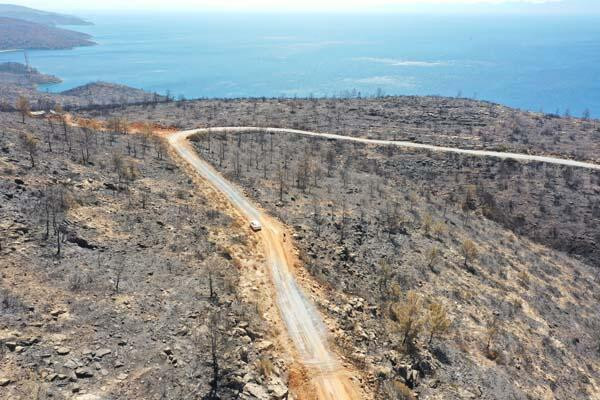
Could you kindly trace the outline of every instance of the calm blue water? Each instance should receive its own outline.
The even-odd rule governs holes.
[[[227,15],[223,14],[167,15],[140,15],[86,15],[96,26],[76,28],[93,35],[99,46],[65,51],[30,51],[31,63],[41,70],[62,77],[65,82],[48,90],[58,91],[96,80],[117,82],[157,92],[192,97],[284,96],[337,95],[354,89],[364,94],[373,94],[379,87],[387,94],[432,94],[455,96],[460,91],[463,96],[489,100],[520,108],[550,112],[570,110],[573,115],[579,115],[588,107],[594,116],[600,116],[600,17],[471,16],[360,15]],[[0,61],[23,59],[19,53],[0,53]]]

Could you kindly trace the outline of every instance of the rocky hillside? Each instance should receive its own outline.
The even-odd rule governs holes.
[[[253,264],[257,243],[246,226],[201,183],[192,179],[174,164],[161,139],[140,135],[97,132],[89,128],[65,128],[59,121],[29,120],[22,124],[18,115],[0,112],[0,340],[0,399],[179,399],[183,398],[262,399],[282,399],[287,393],[286,365],[278,356],[270,325],[263,318],[265,302],[259,304]]]
[[[522,112],[493,104],[457,99],[403,97],[382,99],[302,100],[200,100],[89,109],[76,114],[110,121],[111,132],[101,133],[89,128],[63,130],[59,121],[28,120],[24,126],[16,114],[1,113],[0,152],[2,237],[0,323],[3,388],[10,398],[26,398],[24,393],[52,393],[53,398],[133,398],[201,398],[218,389],[220,398],[284,398],[289,387],[302,387],[302,375],[287,360],[277,333],[281,333],[258,241],[219,196],[175,167],[159,141],[144,135],[124,135],[118,124],[127,119],[143,132],[143,120],[166,126],[283,126],[359,136],[404,139],[469,148],[493,148],[596,160],[598,121]],[[599,174],[591,171],[536,163],[524,163],[260,132],[225,135],[214,134],[194,137],[196,150],[272,215],[286,224],[301,261],[296,270],[301,285],[321,310],[339,352],[365,374],[363,382],[380,399],[600,399],[600,274],[597,263]],[[215,359],[223,366],[215,389],[212,366]]]
[[[131,120],[157,121],[166,126],[189,128],[196,126],[264,126],[293,128],[363,137],[403,140],[465,148],[520,152],[600,162],[600,121],[525,112],[490,103],[470,100],[432,97],[393,97],[380,99],[266,100],[202,100],[130,107],[108,112],[91,110],[87,115],[105,118],[123,116]],[[397,175],[411,173],[411,179],[419,179],[427,183],[434,179],[445,190],[458,190],[450,187],[458,179],[477,186],[473,207],[510,230],[553,248],[586,258],[588,262],[596,265],[600,251],[597,233],[600,228],[596,201],[598,174],[590,171],[575,171],[570,168],[545,168],[540,165],[525,165],[446,156],[443,162],[432,163],[429,158],[411,160],[410,169],[402,164],[388,163],[380,166],[382,173]]]
[[[258,203],[293,229],[293,239],[300,251],[304,268],[327,289],[319,290],[309,285],[310,294],[325,314],[337,322],[330,332],[341,349],[360,368],[371,373],[371,383],[379,399],[412,398],[411,392],[425,399],[596,399],[600,398],[600,296],[600,273],[595,262],[600,254],[590,252],[584,260],[528,240],[526,233],[554,230],[557,243],[548,244],[574,252],[576,235],[586,235],[578,229],[569,232],[571,224],[590,225],[590,243],[594,243],[593,200],[600,189],[596,174],[586,171],[425,152],[405,151],[401,149],[287,135],[248,133],[225,135],[198,135],[195,140],[196,149],[228,178],[240,184]],[[533,223],[530,215],[544,215],[542,224]],[[505,226],[504,217],[517,226]]]
[[[69,49],[80,46],[90,46],[95,44],[87,34],[59,28],[43,24],[12,18],[0,17],[0,50],[21,49]]]

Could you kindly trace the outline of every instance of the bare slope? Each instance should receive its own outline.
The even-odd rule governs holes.
[[[306,366],[313,387],[319,400],[357,400],[361,398],[357,389],[349,378],[348,371],[345,371],[340,361],[330,348],[328,335],[320,316],[298,285],[294,276],[290,256],[286,254],[283,230],[275,220],[269,218],[248,202],[240,192],[211,168],[209,164],[197,157],[193,149],[187,143],[187,138],[195,133],[195,131],[181,131],[169,137],[169,141],[183,158],[192,165],[197,172],[226,196],[249,221],[260,221],[262,226],[260,236],[266,250],[266,262],[269,267],[275,290],[279,310],[289,336],[293,341],[301,362]]]
[[[528,154],[542,157],[551,156],[583,162],[599,163],[597,156],[600,152],[600,125],[598,121],[525,112],[494,104],[472,100],[429,97],[394,97],[381,99],[329,99],[307,100],[284,99],[276,100],[261,99],[249,100],[203,100],[130,107],[109,112],[90,111],[89,115],[106,117],[123,116],[132,119],[154,120],[170,126],[267,126],[298,129],[379,140],[405,140],[416,143],[465,149]],[[487,216],[514,231],[536,241],[587,259],[591,264],[597,264],[600,246],[596,235],[600,228],[599,207],[595,198],[597,173],[593,171],[581,171],[575,175],[573,168],[550,168],[546,171],[542,164],[523,167],[518,163],[498,163],[496,159],[491,166],[486,166],[487,160],[474,158],[476,165],[468,179],[486,189],[477,191],[477,205]],[[463,168],[463,157],[446,155],[447,163],[430,164],[426,159],[418,161],[408,170],[399,165],[391,170],[425,176],[425,180],[440,176],[441,185],[453,178],[453,172]],[[386,172],[390,166],[382,162],[380,169]]]
[[[504,205],[507,186],[511,184],[520,189],[521,209],[532,211],[536,187],[547,180],[555,186],[555,192],[573,196],[573,191],[560,178],[564,173],[549,167],[504,164],[502,160],[428,152],[295,135],[259,132],[222,134],[216,129],[209,142],[207,135],[197,137],[196,148],[226,176],[244,186],[248,193],[295,231],[294,241],[301,250],[303,265],[328,288],[326,297],[316,289],[312,297],[339,325],[332,333],[358,367],[371,372],[373,386],[381,399],[399,397],[404,384],[425,398],[459,399],[473,397],[501,399],[552,398],[563,399],[600,399],[600,352],[598,295],[600,287],[597,270],[565,254],[534,243],[484,216],[494,210],[490,198]],[[598,182],[575,169],[572,175],[581,180],[582,193],[593,191]],[[448,331],[435,329],[445,319],[451,322]]]
[[[249,229],[200,182],[191,179],[171,161],[161,141],[142,136],[101,133],[91,129],[67,128],[40,120],[28,120],[24,126],[16,115],[0,112],[0,399],[51,398],[55,399],[100,398],[123,399],[198,398],[251,399],[254,393],[264,393],[265,399],[281,399],[286,393],[286,364],[277,357],[271,334],[274,330],[263,318],[270,304],[255,293],[261,283],[255,279],[260,261]],[[22,134],[29,131],[35,147],[25,147]],[[33,149],[34,168],[27,149]]]

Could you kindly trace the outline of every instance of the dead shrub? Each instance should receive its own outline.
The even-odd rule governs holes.
[[[394,400],[414,400],[416,399],[412,392],[405,384],[398,380],[389,380],[384,382],[382,386],[383,398]]]

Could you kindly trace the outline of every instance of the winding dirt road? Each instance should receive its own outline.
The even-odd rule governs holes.
[[[360,395],[350,378],[350,374],[343,367],[338,357],[328,349],[327,331],[316,308],[305,296],[297,284],[291,269],[292,264],[285,249],[283,239],[283,230],[279,223],[256,208],[230,183],[226,180],[206,162],[200,158],[186,139],[193,134],[202,132],[201,129],[174,133],[168,137],[168,141],[182,158],[194,167],[197,172],[217,189],[224,194],[241,213],[250,220],[259,220],[262,225],[261,235],[266,252],[266,257],[276,292],[277,303],[282,319],[301,359],[299,361],[307,368],[309,377],[314,387],[314,396],[320,400],[359,400]]]
[[[187,140],[190,135],[201,133],[227,133],[260,131],[281,134],[292,134],[380,145],[390,145],[402,147],[523,161],[528,162],[539,162],[591,169],[600,169],[600,165],[560,158],[515,153],[462,149],[400,141],[369,139],[280,128],[232,127],[200,129],[176,132],[168,137],[169,142],[181,157],[194,167],[199,174],[225,195],[238,210],[249,220],[259,220],[263,227],[261,234],[266,252],[267,260],[276,292],[278,307],[289,336],[295,345],[302,362],[308,369],[315,389],[315,397],[324,400],[357,400],[361,397],[350,379],[350,375],[343,367],[338,357],[329,349],[327,332],[319,314],[312,303],[307,299],[297,284],[291,269],[292,263],[285,250],[283,239],[283,229],[279,222],[263,213],[248,201],[240,191],[224,178],[210,165],[199,157]]]
[[[262,132],[282,134],[293,134],[362,143],[380,145],[390,145],[399,147],[430,150],[435,151],[505,159],[512,159],[527,162],[538,162],[561,165],[590,169],[600,170],[600,164],[597,164],[556,157],[532,155],[520,153],[502,152],[483,150],[477,150],[456,148],[403,141],[398,141],[374,139],[370,139],[358,137],[353,137],[327,133],[320,133],[293,129],[279,128],[237,127],[218,127],[220,128],[200,129],[192,131],[194,133],[224,133],[247,132]]]

